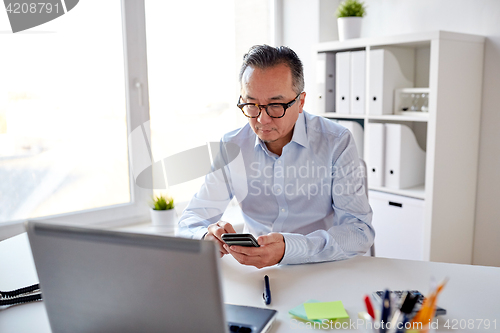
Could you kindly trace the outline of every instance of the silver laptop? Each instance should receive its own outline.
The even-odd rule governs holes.
[[[113,332],[209,332],[264,332],[269,329],[278,312],[270,309],[223,304],[216,246],[213,242],[161,236],[129,233],[57,225],[28,221],[26,227],[51,328],[54,333]]]

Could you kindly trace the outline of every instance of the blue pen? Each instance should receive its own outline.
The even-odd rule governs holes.
[[[386,289],[382,303],[381,320],[381,324],[380,333],[385,333],[387,330],[387,326],[391,312],[391,311],[390,290]]]
[[[264,300],[266,305],[269,305],[271,302],[271,294],[269,280],[269,278],[266,274],[264,278],[265,285],[265,289],[263,295]]]

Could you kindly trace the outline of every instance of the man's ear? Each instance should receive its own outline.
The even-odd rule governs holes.
[[[304,104],[305,102],[306,92],[302,92],[301,95],[299,107],[299,113],[302,113]]]

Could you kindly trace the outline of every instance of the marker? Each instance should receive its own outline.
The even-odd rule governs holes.
[[[364,301],[366,306],[367,312],[373,320],[374,318],[375,320],[375,314],[374,309],[369,296],[367,295],[366,294]]]
[[[391,310],[390,291],[386,289],[385,292],[382,304],[381,319],[383,328],[380,329],[380,333],[385,333],[387,329],[387,325],[388,323]]]
[[[269,305],[271,302],[271,294],[269,281],[269,277],[266,275],[265,274],[264,281],[265,285],[265,289],[263,294],[263,298],[265,302],[266,305]]]

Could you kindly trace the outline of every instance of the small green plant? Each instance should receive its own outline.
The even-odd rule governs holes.
[[[153,205],[154,205],[153,209],[156,210],[169,210],[174,208],[174,200],[172,197],[161,195],[153,197]]]
[[[365,14],[366,6],[365,8],[364,2],[361,2],[357,0],[346,0],[341,3],[337,9],[336,14],[337,18],[346,17],[363,17]]]

